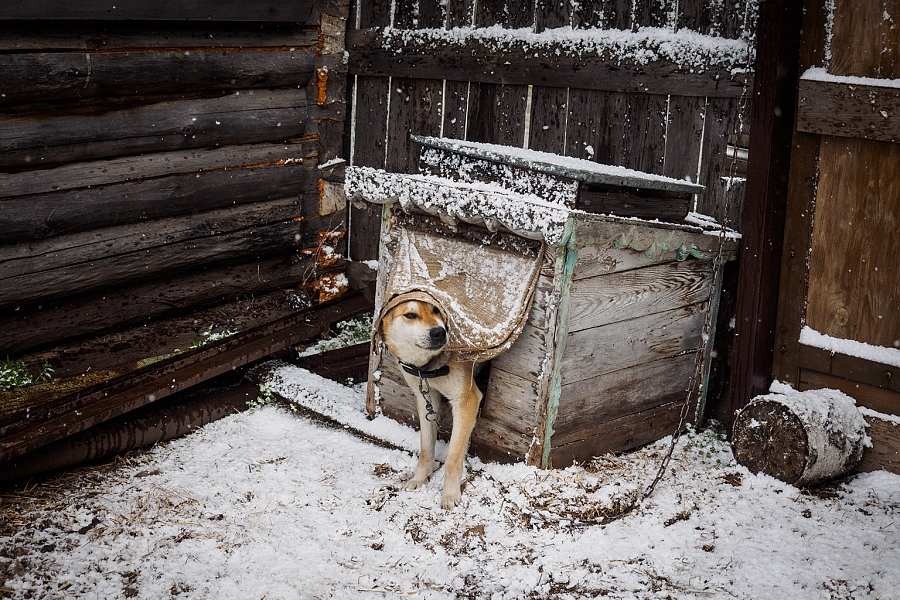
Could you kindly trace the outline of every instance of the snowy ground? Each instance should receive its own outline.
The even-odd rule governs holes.
[[[624,456],[602,458],[589,465],[550,471],[471,460],[462,505],[453,511],[439,510],[439,476],[418,492],[401,490],[415,465],[416,433],[387,419],[365,420],[362,394],[292,367],[278,369],[272,388],[343,423],[335,426],[270,405],[211,424],[192,435],[99,469],[0,495],[0,598],[274,599],[279,598],[735,598],[758,599],[857,598],[900,599],[900,477],[882,472],[860,475],[825,490],[808,493],[734,465],[729,447],[711,432],[693,433],[681,439],[667,476],[647,502],[622,518],[602,524],[653,477],[667,441]]]

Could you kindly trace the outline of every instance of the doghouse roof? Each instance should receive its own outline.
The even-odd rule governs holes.
[[[638,171],[618,166],[602,164],[588,160],[528,149],[451,139],[410,135],[411,140],[422,145],[452,152],[473,158],[506,164],[534,171],[567,178],[584,183],[694,194],[704,192],[705,186],[686,181]]]

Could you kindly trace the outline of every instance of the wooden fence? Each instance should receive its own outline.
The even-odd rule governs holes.
[[[774,377],[801,389],[832,388],[844,391],[867,409],[900,416],[900,239],[897,228],[900,218],[900,117],[900,94],[896,85],[900,77],[900,2],[866,3],[837,0],[829,11],[815,2],[807,2],[801,46],[797,128],[794,134],[775,340]],[[865,453],[863,469],[887,468],[900,473],[900,428],[888,420],[868,415],[874,447]]]
[[[419,149],[409,138],[410,133],[532,148],[694,181],[706,185],[706,192],[698,197],[695,209],[739,229],[743,202],[743,182],[735,162],[725,157],[730,141],[739,144],[749,133],[748,111],[755,40],[756,2],[751,0],[635,2],[619,0],[596,0],[584,2],[439,0],[361,1],[356,15],[351,14],[347,40],[354,101],[351,163],[398,172],[416,172]],[[376,257],[378,216],[351,208],[349,253],[356,260]],[[732,263],[727,270],[717,344],[721,358],[727,356],[736,269]],[[723,393],[728,362],[720,358],[713,367],[711,400]]]
[[[305,0],[272,6],[228,1],[117,2],[34,0],[10,0],[0,8],[0,356],[25,363],[35,375],[45,361],[54,371],[52,381],[0,393],[0,461],[265,355],[310,332],[297,312],[346,290],[343,265],[346,212],[342,191],[342,142],[346,109],[344,39],[349,0]]]

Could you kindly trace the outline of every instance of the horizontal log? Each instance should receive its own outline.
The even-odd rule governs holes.
[[[259,311],[247,310],[264,299],[233,305],[235,318],[244,317],[247,328],[224,340],[168,356],[157,356],[156,362],[133,364],[120,363],[118,367],[128,369],[111,378],[100,380],[94,385],[68,391],[63,382],[50,382],[33,403],[16,410],[3,410],[0,420],[0,463],[161,399],[317,335],[347,315],[357,314],[370,306],[362,295],[352,296],[299,313],[284,302],[284,293],[265,298],[272,305],[269,310]],[[222,307],[205,314],[183,316],[180,321],[156,323],[155,337],[149,327],[140,327],[135,333],[138,340],[165,340],[165,347],[183,343],[171,336],[172,330],[197,333],[205,322],[222,323]],[[107,342],[97,344],[93,356],[79,355],[82,360],[106,358],[102,362],[112,362],[114,353]],[[0,408],[13,408],[13,403],[1,398]]]
[[[0,68],[4,73],[2,104],[7,105],[51,99],[58,101],[110,96],[157,95],[184,93],[200,90],[230,90],[305,86],[313,79],[316,57],[312,49],[269,48],[235,49],[185,49],[172,50],[164,49],[80,52],[26,53],[0,54]]]
[[[882,86],[834,81],[822,81],[801,79],[799,83],[797,127],[799,131],[827,135],[860,138],[893,142],[900,142],[900,89],[895,86]]]
[[[350,73],[358,75],[424,78],[488,83],[534,85],[610,91],[709,97],[740,97],[745,86],[744,75],[732,75],[732,70],[746,65],[718,64],[711,57],[708,64],[684,65],[662,58],[644,63],[636,62],[631,58],[598,51],[575,54],[568,45],[552,41],[533,47],[511,40],[471,36],[459,42],[428,36],[429,31],[396,31],[386,38],[381,30],[354,30],[347,33]],[[657,50],[638,44],[632,55],[639,55],[641,50],[652,53]]]
[[[234,205],[299,196],[306,191],[317,190],[318,173],[313,160],[297,160],[297,148],[283,145],[280,154],[267,152],[272,148],[260,148],[259,153],[274,159],[261,164],[243,163],[230,168],[220,167],[213,170],[193,169],[155,178],[104,185],[0,201],[0,230],[4,231],[4,240],[7,244],[148,220],[184,215]],[[188,161],[183,167],[197,167],[198,163]]]
[[[209,147],[266,142],[282,142],[316,133],[317,119],[343,120],[344,103],[336,103],[326,107],[309,104],[305,90],[295,90],[243,92],[212,99],[168,101],[90,116],[78,115],[50,117],[40,119],[21,117],[0,121],[0,170],[16,171],[111,157]]]
[[[60,2],[56,0],[6,0],[0,7],[0,20],[98,20],[121,21],[133,20],[194,21],[256,21],[271,22],[275,21],[302,22],[310,20],[315,2],[310,0],[276,3],[251,3],[235,0],[170,0],[166,2],[148,2],[144,0],[118,0],[113,4],[104,0],[80,0],[76,2]]]
[[[163,48],[171,49],[292,47],[298,50],[317,46],[319,37],[318,28],[291,23],[280,23],[164,22],[118,22],[114,23],[50,21],[35,22],[19,21],[13,23],[0,21],[0,52],[12,51],[23,52],[75,51],[80,52],[95,50]]]
[[[212,264],[249,256],[264,256],[290,250],[301,230],[299,224],[291,222],[273,224],[156,247],[137,253],[124,254],[75,266],[67,266],[24,275],[5,278],[0,293],[0,307],[14,306],[37,299],[52,299],[108,287],[113,287],[142,278],[146,274],[149,278],[163,272],[185,271],[206,264]]]
[[[74,190],[101,187],[124,182],[133,182],[157,178],[175,174],[195,174],[244,166],[283,162],[294,163],[314,163],[317,157],[317,145],[313,139],[284,144],[260,144],[233,146],[213,149],[197,149],[136,156],[130,156],[61,166],[50,169],[38,169],[11,174],[0,173],[0,200],[6,200],[21,196],[35,196]]]
[[[520,433],[532,435],[538,425],[538,421],[540,409],[538,405],[537,384],[511,373],[505,371],[492,364],[485,398],[479,418],[499,423],[512,430]]]
[[[263,294],[281,288],[296,287],[309,274],[317,271],[316,256],[305,257],[293,253],[223,266],[198,266],[185,273],[167,275],[157,279],[141,279],[126,287],[101,289],[95,292],[58,300],[32,300],[29,305],[0,309],[0,355],[17,357],[76,338],[105,335],[112,328],[121,328],[237,300],[244,297]],[[302,308],[308,302],[301,291],[297,291],[297,308]],[[334,268],[342,268],[339,262]]]
[[[115,227],[55,240],[61,248],[50,252],[32,252],[30,256],[0,262],[0,307],[9,307],[31,302],[79,294],[97,289],[114,287],[140,279],[156,277],[161,274],[192,270],[205,265],[269,256],[298,248],[313,247],[319,243],[319,220],[312,228],[302,221],[297,200],[290,200],[244,206],[181,218],[143,223],[134,228]],[[343,226],[343,213],[335,213],[327,222],[335,229]],[[19,246],[24,255],[27,248]]]

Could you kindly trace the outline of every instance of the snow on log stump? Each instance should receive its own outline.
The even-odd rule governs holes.
[[[764,473],[790,484],[798,486],[808,486],[841,476],[853,469],[860,459],[868,439],[864,429],[866,425],[852,398],[836,390],[823,389],[800,392],[793,391],[759,396],[738,412],[733,429],[733,440],[736,460],[755,473]]]

